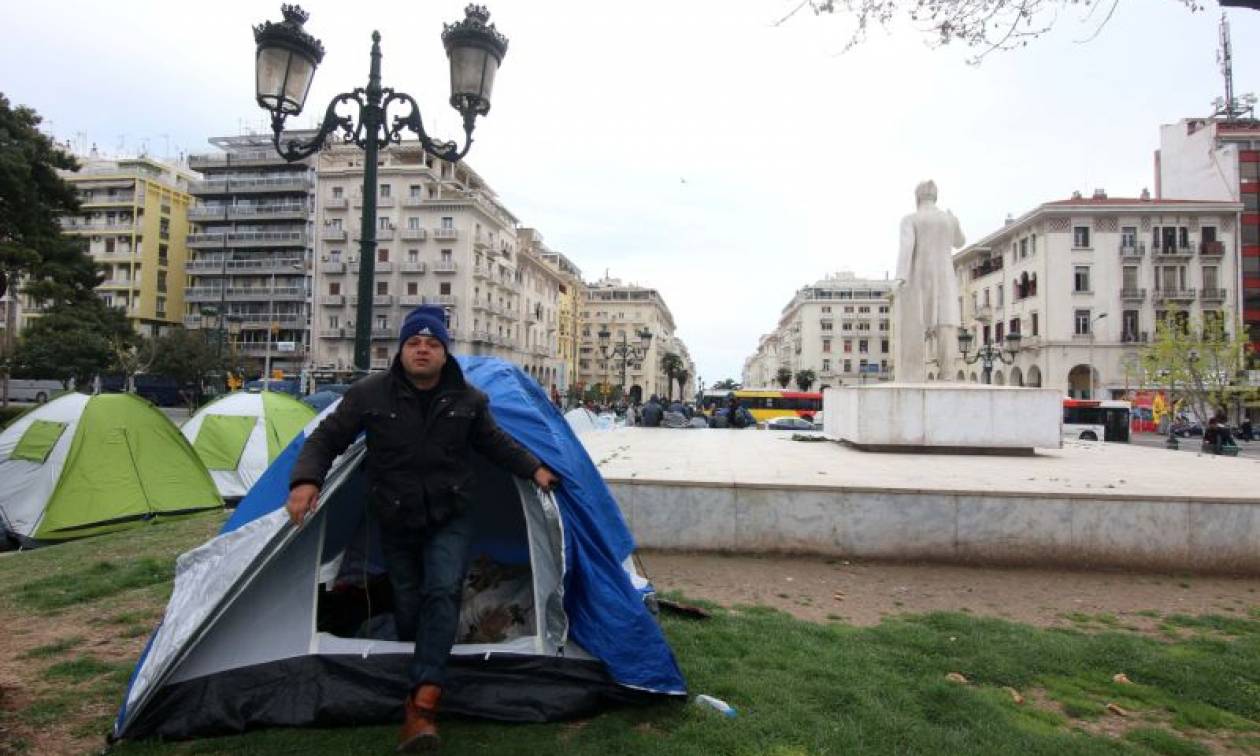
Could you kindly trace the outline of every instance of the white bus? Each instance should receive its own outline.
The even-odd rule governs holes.
[[[8,382],[8,397],[10,401],[43,403],[50,399],[64,392],[65,388],[60,381],[53,379],[15,379],[11,378]]]

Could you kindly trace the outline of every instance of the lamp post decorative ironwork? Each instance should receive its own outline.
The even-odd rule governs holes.
[[[982,368],[983,383],[987,385],[991,383],[992,369],[995,363],[1010,365],[1014,362],[1015,357],[1019,350],[1022,337],[1018,332],[1007,334],[1004,347],[999,348],[987,343],[980,346],[976,351],[974,355],[970,354],[974,337],[972,333],[965,328],[960,328],[958,335],[958,343],[964,362],[969,365],[981,362]]]
[[[606,361],[614,357],[621,357],[621,386],[624,397],[628,395],[626,387],[628,364],[633,363],[637,368],[645,357],[650,347],[653,334],[645,327],[635,332],[641,342],[637,345],[629,343],[626,334],[622,331],[620,343],[614,344],[610,343],[611,333],[605,325],[598,333],[599,346],[601,353]]]
[[[302,112],[316,70],[324,55],[323,44],[303,28],[310,15],[296,5],[282,5],[283,20],[253,27],[256,44],[256,101],[271,114],[274,146],[285,161],[296,162],[320,151],[331,139],[361,147],[365,153],[354,358],[356,372],[365,373],[369,370],[375,252],[377,152],[401,141],[404,130],[414,131],[423,150],[444,161],[457,162],[470,150],[476,117],[489,113],[494,79],[508,46],[508,39],[489,22],[490,13],[481,5],[467,5],[464,19],[444,26],[442,38],[450,65],[450,103],[462,116],[466,144],[432,139],[424,129],[419,106],[413,96],[381,86],[381,34],[373,31],[368,86],[336,95],[328,105],[317,133],[308,139],[284,135],[285,120]],[[405,114],[388,118],[391,106],[406,107]],[[339,113],[343,106],[351,111],[350,116]]]

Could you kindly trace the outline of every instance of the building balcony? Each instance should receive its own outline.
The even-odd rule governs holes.
[[[1163,247],[1152,247],[1152,259],[1157,262],[1161,261],[1187,260],[1194,256],[1195,250],[1189,246],[1163,246]]]
[[[414,307],[419,306],[425,303],[425,297],[418,295],[403,295],[399,297],[399,305],[406,307]]]
[[[400,238],[405,241],[424,241],[427,237],[427,231],[422,228],[405,228],[400,230]]]
[[[433,264],[433,272],[439,274],[453,274],[457,272],[457,263],[452,260],[443,260]]]
[[[305,271],[305,262],[300,258],[245,260],[224,260],[221,256],[201,257],[186,263],[186,272],[203,276],[221,274],[226,270],[227,274],[268,274],[273,273],[291,275]]]
[[[472,304],[472,309],[475,311],[481,310],[479,311],[492,312],[492,306],[488,303],[484,302],[480,300],[475,300]]]
[[[481,330],[472,331],[471,337],[471,341],[476,342],[489,343],[493,343],[492,335],[489,331]]]
[[[244,166],[262,166],[269,165],[284,166],[289,163],[274,149],[261,150],[226,153],[228,152],[188,155],[189,169],[200,171],[209,168],[228,168]]]
[[[455,295],[431,295],[424,297],[425,304],[428,304],[452,307],[456,305],[457,299]]]
[[[204,196],[246,193],[287,192],[308,192],[311,187],[311,181],[303,174],[289,177],[214,178],[190,183],[190,192],[195,195]]]
[[[1137,259],[1144,256],[1146,249],[1145,242],[1122,243],[1119,247],[1119,253],[1122,258],[1130,258]]]
[[[458,237],[458,230],[454,228],[444,228],[440,227],[433,230],[433,238],[436,240],[456,240]]]
[[[130,248],[124,249],[116,249],[112,252],[103,252],[90,255],[96,260],[104,262],[128,262],[134,259],[132,252]]]
[[[265,301],[269,300],[284,301],[304,301],[306,297],[305,290],[301,287],[261,287],[228,287],[225,292],[217,287],[191,287],[185,291],[185,299],[190,302],[198,301],[205,302],[217,302],[223,299],[234,301]]]
[[[1196,294],[1196,290],[1192,288],[1190,289],[1155,289],[1152,294],[1154,301],[1194,301]]]
[[[423,198],[419,196],[408,196],[401,199],[401,205],[405,208],[418,208],[423,206]]]
[[[490,274],[488,269],[485,265],[475,264],[472,269],[474,278],[483,279],[488,278]]]
[[[1126,332],[1121,334],[1121,343],[1147,343],[1149,339],[1149,334],[1145,331],[1139,332]]]
[[[425,262],[403,262],[399,264],[400,271],[404,273],[424,273],[426,269]]]
[[[327,275],[338,275],[346,273],[346,263],[339,261],[325,261],[320,263],[319,268],[320,272]]]
[[[320,235],[321,240],[326,241],[334,241],[345,242],[348,238],[348,234],[346,229],[325,227],[321,230]]]
[[[375,232],[375,240],[379,242],[382,241],[392,241],[395,237],[395,230],[392,226],[388,228],[378,228]]]
[[[1223,242],[1219,241],[1207,241],[1201,243],[1199,246],[1200,255],[1204,257],[1222,257],[1225,252],[1225,247]]]
[[[220,232],[189,234],[187,238],[187,247],[192,248],[212,248],[225,246],[230,247],[274,247],[305,246],[307,239],[304,231],[284,231],[282,232],[233,232],[225,234]]]
[[[1146,288],[1122,288],[1120,291],[1120,299],[1126,301],[1133,301],[1140,302],[1145,300],[1146,296]]]
[[[135,231],[134,223],[130,221],[109,223],[105,222],[76,222],[72,219],[62,218],[61,223],[63,233],[71,234],[81,233],[86,234],[103,234],[122,233],[129,234]]]
[[[346,301],[346,296],[342,294],[329,294],[320,298],[320,305],[327,306],[340,307],[345,305]]]
[[[139,282],[125,279],[107,279],[99,284],[96,288],[101,289],[130,289],[139,285]]]
[[[374,273],[390,273],[393,269],[393,264],[390,262],[377,260],[374,265]]]
[[[349,332],[345,329],[337,328],[325,328],[318,331],[318,336],[321,338],[346,338],[348,335],[352,337],[354,332]]]
[[[1224,301],[1227,296],[1227,290],[1223,288],[1205,288],[1201,290],[1200,295],[1203,300],[1214,301]]]
[[[267,330],[274,326],[286,329],[296,329],[305,330],[307,319],[305,315],[290,313],[277,313],[255,312],[238,315],[242,328],[247,329],[258,329]]]
[[[479,233],[474,236],[474,249],[487,251],[492,249],[492,240],[487,234]]]
[[[391,326],[387,324],[382,327],[378,326],[374,326],[371,331],[371,339],[376,340],[394,340],[398,338],[398,332]]]
[[[82,199],[80,205],[83,208],[119,206],[130,206],[136,204],[138,200],[142,202],[144,197],[133,192],[122,194],[108,195],[99,197],[95,196]]]
[[[349,206],[348,198],[344,197],[337,197],[329,198],[324,201],[323,205],[326,210],[346,210]]]
[[[992,320],[993,316],[993,308],[987,304],[976,309],[973,315],[975,320],[983,322],[988,322]]]
[[[307,217],[308,209],[304,203],[297,202],[224,205],[200,205],[189,208],[188,215],[189,220],[198,222],[213,221],[220,221],[228,219],[259,220],[269,219],[286,220],[302,220]]]
[[[394,302],[394,295],[380,294],[372,296],[372,302],[373,306],[391,306]],[[360,298],[356,294],[349,297],[349,304],[352,306],[357,306]]]

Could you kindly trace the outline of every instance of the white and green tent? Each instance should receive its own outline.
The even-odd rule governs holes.
[[[86,395],[72,392],[25,413],[0,434],[0,532],[23,545],[68,539],[126,528],[147,520],[222,507],[222,502],[205,468],[173,423],[150,403],[131,394]]]
[[[182,434],[190,442],[209,472],[220,494],[226,499],[238,499],[246,494],[270,464],[316,414],[312,408],[285,394],[276,392],[241,392],[230,393],[202,408],[182,426]]]

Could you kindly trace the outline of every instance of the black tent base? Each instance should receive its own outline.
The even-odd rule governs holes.
[[[125,739],[157,738],[182,739],[242,733],[252,729],[282,726],[356,726],[402,722],[402,703],[410,688],[406,672],[410,655],[370,655],[300,656],[231,670],[165,686],[120,736]],[[528,655],[501,654],[484,657],[452,657],[442,702],[442,712],[509,722],[545,722],[589,716],[608,706],[663,701],[672,697],[629,689],[611,682],[599,661]]]

